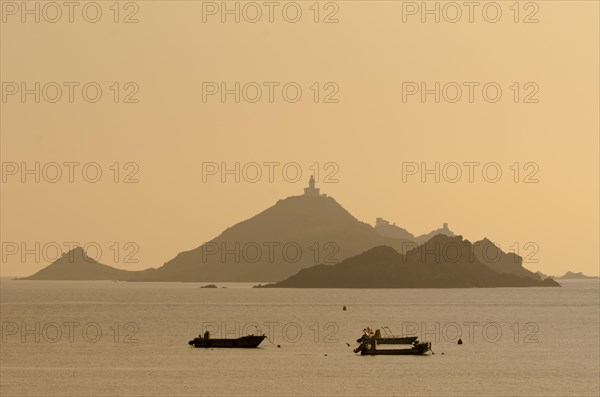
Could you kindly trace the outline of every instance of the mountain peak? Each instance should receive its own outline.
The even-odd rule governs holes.
[[[130,279],[133,272],[114,268],[110,266],[102,264],[87,255],[83,247],[78,246],[65,253],[55,261],[31,276],[24,278],[24,280],[125,280]]]
[[[89,258],[86,252],[83,247],[79,246],[74,247],[74,248],[67,252],[62,255],[63,257],[67,256],[71,256],[76,258],[80,258],[84,257]]]

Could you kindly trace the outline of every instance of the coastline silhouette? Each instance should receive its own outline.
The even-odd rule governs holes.
[[[445,246],[438,254],[438,265],[425,275],[422,268],[398,267],[398,271],[410,271],[428,279],[418,282],[396,284],[407,287],[416,285],[449,286],[513,286],[538,285],[543,277],[522,267],[522,258],[512,253],[504,253],[487,238],[473,244],[456,236],[445,223],[438,229],[418,237],[379,217],[374,227],[355,218],[333,198],[320,193],[312,176],[302,195],[283,199],[260,213],[227,229],[214,239],[194,249],[180,253],[160,267],[137,271],[128,271],[101,264],[87,257],[81,248],[76,248],[48,266],[23,280],[103,280],[148,281],[223,282],[250,282],[254,281],[292,283],[306,269],[311,269],[310,274],[328,275],[330,271],[347,272],[346,266],[333,266],[347,260],[351,263],[369,258],[378,261],[404,254],[409,259],[414,253],[444,241],[465,244],[470,251],[457,263],[446,257]],[[487,281],[467,281],[477,273]],[[373,284],[366,281],[352,284],[359,287]],[[429,267],[431,259],[423,258],[420,262]],[[319,266],[331,267],[324,273]],[[346,275],[336,274],[342,281]],[[495,254],[489,259],[490,248]],[[411,276],[404,274],[404,279],[409,280]],[[379,285],[387,285],[384,279]],[[447,281],[433,281],[442,278]],[[465,259],[471,267],[466,267]]]

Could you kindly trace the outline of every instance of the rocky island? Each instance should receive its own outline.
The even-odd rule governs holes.
[[[202,282],[251,282],[257,280],[272,282],[272,286],[309,287],[390,288],[480,287],[509,286],[558,286],[554,280],[547,279],[523,267],[521,257],[512,253],[504,253],[488,239],[471,243],[454,234],[445,222],[440,229],[416,237],[405,230],[381,218],[377,219],[375,227],[358,220],[331,197],[320,193],[312,176],[304,194],[283,199],[262,212],[227,229],[210,241],[191,250],[180,253],[160,267],[136,271],[126,271],[102,264],[88,257],[82,248],[76,248],[25,280],[96,280]]]
[[[329,266],[319,265],[302,270],[297,274],[277,283],[260,286],[264,288],[460,288],[483,287],[560,287],[558,283],[550,278],[541,281],[537,276],[519,276],[514,274],[498,273],[481,263],[477,257],[475,245],[459,236],[453,237],[437,235],[426,243],[404,254],[399,253],[390,247],[382,246],[373,248],[361,254],[345,260],[338,264]]]
[[[596,276],[589,276],[585,275],[581,272],[575,272],[567,271],[563,276],[559,277],[556,278],[559,279],[597,279],[600,277]]]

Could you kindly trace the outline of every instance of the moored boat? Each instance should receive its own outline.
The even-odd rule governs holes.
[[[208,333],[205,333],[204,337],[200,336],[188,342],[191,346],[198,348],[256,348],[267,337],[264,335],[248,335],[233,339],[223,338],[210,338]]]
[[[359,352],[363,355],[422,355],[426,353],[431,350],[431,342],[415,342],[412,347],[408,348],[398,349],[378,349],[374,346],[369,347],[361,345],[362,347],[355,349],[355,352]]]
[[[390,336],[382,337],[380,330],[373,331],[368,327],[363,330],[363,336],[356,341],[361,344],[353,351],[356,353],[361,353],[361,355],[422,355],[431,350],[431,342],[418,342],[416,337],[399,337],[394,335]],[[413,345],[409,348],[377,349],[377,346],[382,344],[391,345]]]

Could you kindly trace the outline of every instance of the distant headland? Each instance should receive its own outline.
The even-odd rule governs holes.
[[[600,277],[596,276],[589,276],[585,275],[581,272],[575,272],[567,271],[564,275],[559,277],[554,277],[557,279],[597,279]]]

